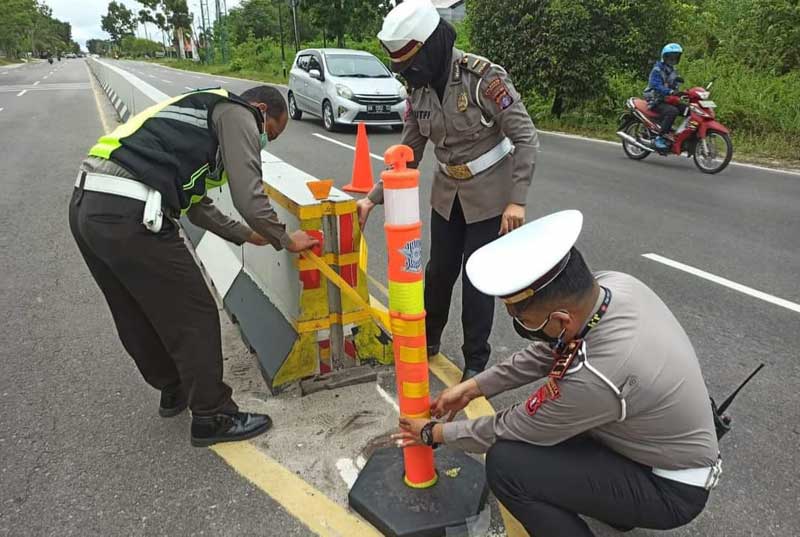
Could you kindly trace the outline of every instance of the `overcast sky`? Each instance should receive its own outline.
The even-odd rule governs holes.
[[[44,0],[45,3],[51,7],[56,18],[71,23],[73,39],[77,41],[85,51],[86,39],[106,39],[110,36],[101,30],[101,16],[105,14],[110,0]],[[199,0],[187,0],[189,10],[195,14],[195,20],[199,25],[200,17]],[[125,5],[135,13],[144,7],[134,0],[117,0]],[[227,0],[228,9],[240,4],[242,0]],[[148,24],[150,37],[158,40],[161,38],[153,35],[154,25]],[[213,13],[215,0],[208,0],[208,3]],[[140,36],[145,37],[141,25],[138,31]]]

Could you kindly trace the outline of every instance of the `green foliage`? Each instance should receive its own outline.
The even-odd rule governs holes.
[[[103,55],[107,55],[111,53],[112,47],[112,42],[108,40],[94,39],[89,39],[86,43],[87,48],[89,53],[94,54]]]
[[[162,45],[157,42],[132,36],[126,36],[122,38],[120,46],[120,52],[125,56],[139,58],[146,56],[155,56],[155,53],[162,50]]]
[[[106,15],[101,17],[101,26],[103,30],[109,34],[114,42],[119,45],[124,37],[130,35],[134,34],[137,24],[137,19],[133,12],[123,4],[112,0],[108,6]]]
[[[71,25],[52,17],[52,10],[45,4],[36,0],[4,0],[0,10],[0,51],[4,52],[7,57],[16,58],[29,51],[34,55],[49,52],[54,54],[73,50],[75,45],[71,37]]]
[[[663,0],[643,0],[636,2],[619,2],[615,0],[497,0],[470,4],[470,36],[478,52],[505,66],[511,72],[516,84],[524,91],[531,91],[554,98],[553,112],[558,115],[568,106],[573,106],[602,95],[607,88],[603,73],[614,68],[645,70],[648,58],[663,42],[665,35],[664,25],[648,23],[666,19],[667,9]]]

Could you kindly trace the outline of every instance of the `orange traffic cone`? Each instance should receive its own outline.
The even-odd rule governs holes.
[[[343,190],[351,192],[364,193],[369,193],[374,184],[370,153],[365,124],[363,122],[358,124],[354,163],[351,183],[343,187]]]

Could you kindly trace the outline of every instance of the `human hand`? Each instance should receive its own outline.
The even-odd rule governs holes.
[[[262,246],[270,244],[268,240],[259,234],[252,230],[250,236],[246,240],[247,243],[252,244],[258,246]]]
[[[287,250],[293,253],[298,253],[302,251],[307,250],[319,244],[319,240],[311,236],[304,231],[298,230],[289,235],[291,241],[287,248]]]
[[[400,431],[390,437],[396,442],[398,447],[409,447],[419,445],[424,445],[421,438],[421,430],[430,420],[422,418],[409,418],[401,417],[399,421]]]
[[[441,418],[446,416],[446,421],[452,421],[456,414],[467,406],[471,400],[480,395],[480,391],[476,382],[473,378],[469,380],[448,388],[441,392],[434,400],[431,404],[431,415],[435,418]]]
[[[525,220],[525,207],[521,205],[510,203],[506,208],[502,216],[501,226],[498,234],[503,235],[516,229],[524,224]]]
[[[366,224],[368,218],[371,211],[376,205],[368,198],[364,198],[357,201],[357,210],[360,228],[363,230]]]

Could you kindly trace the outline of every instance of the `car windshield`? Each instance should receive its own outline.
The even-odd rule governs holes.
[[[373,56],[361,55],[326,55],[328,70],[332,76],[360,78],[389,78],[392,76],[387,69],[378,59]]]

